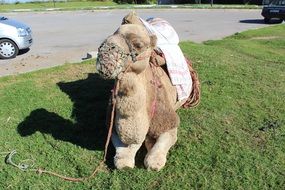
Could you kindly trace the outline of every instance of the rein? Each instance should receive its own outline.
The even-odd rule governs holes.
[[[116,97],[118,93],[119,85],[119,81],[118,79],[115,83],[115,87],[112,91],[112,110],[110,118],[110,123],[107,137],[105,145],[103,158],[97,167],[93,170],[92,174],[87,177],[79,178],[70,177],[59,174],[55,172],[50,171],[40,168],[29,168],[29,165],[25,164],[16,164],[12,161],[12,157],[17,153],[15,150],[11,151],[6,157],[5,159],[5,163],[13,166],[21,170],[22,171],[29,171],[38,173],[39,175],[44,174],[48,174],[52,176],[55,176],[64,180],[74,182],[83,182],[90,179],[91,178],[96,174],[103,165],[106,160],[108,148],[110,142],[112,131],[115,112],[116,101]]]
[[[113,90],[112,91],[112,110],[110,119],[110,123],[106,142],[105,145],[104,153],[103,158],[100,162],[98,166],[93,170],[92,174],[87,177],[80,178],[76,178],[62,175],[55,172],[46,170],[41,168],[29,168],[29,165],[25,164],[16,164],[12,161],[12,157],[17,153],[15,150],[11,151],[6,157],[5,159],[5,163],[13,166],[21,170],[22,171],[29,171],[38,173],[39,175],[43,174],[47,174],[53,176],[55,176],[64,180],[74,182],[83,182],[90,179],[95,176],[98,171],[102,167],[106,160],[108,148],[110,141],[112,132],[113,124],[115,109],[116,101],[116,97],[118,93],[119,85],[119,81],[117,81]]]

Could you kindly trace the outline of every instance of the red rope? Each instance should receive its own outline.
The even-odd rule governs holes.
[[[150,63],[150,67],[152,72],[153,78],[152,84],[154,85],[154,98],[151,105],[151,112],[150,110],[151,119],[153,118],[157,108],[157,89],[158,89],[160,84],[156,74],[155,73],[155,66],[151,61]]]

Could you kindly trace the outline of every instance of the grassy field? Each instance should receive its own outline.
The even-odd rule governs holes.
[[[252,5],[228,5],[214,4],[211,8],[211,4],[190,4],[180,5],[182,4],[176,5],[161,5],[151,4],[147,5],[125,4],[118,4],[112,1],[79,1],[57,2],[54,4],[51,0],[50,2],[41,2],[27,3],[5,4],[0,4],[0,12],[19,11],[27,11],[28,8],[32,11],[43,11],[47,9],[64,10],[85,10],[104,9],[108,8],[109,9],[120,9],[153,8],[176,8],[209,9],[260,9],[262,6]]]
[[[95,8],[101,6],[113,6],[118,5],[112,1],[80,1],[60,2],[56,2],[55,4],[51,1],[48,2],[41,2],[27,3],[7,4],[0,4],[0,11],[7,11],[23,9],[44,10],[42,9],[57,8],[66,10],[83,9],[90,9]]]
[[[197,44],[189,42],[182,42],[181,46],[186,55],[192,59],[199,74],[202,86],[202,102],[196,109],[178,110],[181,118],[177,144],[170,151],[166,167],[160,172],[147,171],[143,168],[142,161],[143,149],[137,155],[137,166],[134,170],[119,171],[113,169],[112,158],[114,151],[111,146],[106,167],[101,170],[95,178],[83,183],[72,183],[46,175],[38,175],[32,172],[23,172],[3,162],[5,157],[11,150],[16,150],[17,154],[13,158],[13,162],[30,164],[34,169],[39,167],[76,177],[89,175],[99,162],[102,157],[106,134],[105,121],[106,106],[112,82],[101,80],[96,73],[94,64],[90,62],[68,65],[21,75],[0,78],[0,154],[1,158],[0,167],[0,189],[143,189],[280,189],[284,189],[285,185],[285,108],[284,104],[285,94],[285,24],[271,27],[239,33],[223,40],[207,42],[203,44]]]

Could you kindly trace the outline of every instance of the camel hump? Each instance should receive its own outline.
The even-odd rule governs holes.
[[[192,82],[192,88],[189,96],[185,102],[182,106],[183,108],[187,108],[196,107],[200,102],[201,95],[200,84],[197,72],[194,69],[192,63],[189,59],[185,57],[188,67],[191,76]],[[159,66],[165,69],[162,69],[165,71],[169,78],[170,78],[169,74],[165,68],[162,66],[166,64],[166,61],[164,55],[161,51],[155,50],[153,50],[153,51],[150,58],[150,63],[156,66]]]

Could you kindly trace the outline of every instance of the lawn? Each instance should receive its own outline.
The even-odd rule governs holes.
[[[93,61],[77,64],[68,64],[60,67],[14,76],[0,78],[0,140],[1,144],[0,151],[1,160],[0,165],[0,189],[137,189],[273,189],[284,189],[285,185],[285,108],[284,104],[285,94],[285,24],[271,27],[239,33],[219,41],[210,41],[200,44],[189,42],[181,42],[181,47],[185,54],[193,60],[194,68],[198,71],[202,87],[202,98],[199,106],[193,109],[182,109],[178,111],[182,121],[179,130],[177,144],[170,150],[166,167],[160,172],[148,171],[143,168],[142,161],[143,149],[138,153],[136,168],[132,170],[120,171],[114,169],[112,162],[113,149],[110,145],[108,160],[105,167],[92,179],[83,183],[74,183],[63,181],[59,178],[21,171],[14,167],[5,164],[4,160],[6,155],[14,149],[17,153],[13,158],[13,162],[29,164],[33,168],[43,168],[69,176],[80,177],[89,175],[101,160],[106,136],[105,117],[106,106],[112,85],[112,81],[103,81],[96,73]]]
[[[48,2],[38,2],[26,3],[6,4],[0,4],[0,11],[5,11],[18,10],[25,9],[40,10],[54,8],[62,9],[66,10],[85,9],[91,9],[102,6],[114,6],[118,4],[111,1],[78,1],[60,2],[56,2],[54,3],[51,1]]]

